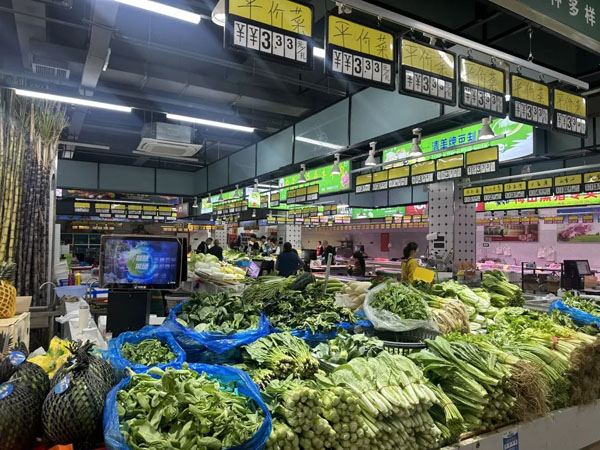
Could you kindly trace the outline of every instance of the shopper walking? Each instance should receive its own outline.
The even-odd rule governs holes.
[[[214,240],[214,245],[208,251],[208,253],[213,255],[216,256],[221,262],[223,259],[223,250],[221,246],[220,248],[220,244],[219,240]]]
[[[351,276],[364,277],[366,272],[366,265],[363,254],[358,251],[353,254],[351,258],[350,263],[348,270],[348,274]]]
[[[201,242],[198,246],[196,250],[196,253],[200,253],[204,254],[208,253],[209,248],[211,243],[212,243],[212,238],[208,237],[206,240]]]
[[[296,274],[299,269],[304,266],[297,252],[292,249],[291,243],[287,242],[283,246],[283,250],[277,258],[276,266],[279,276],[285,277],[289,277],[291,275]]]
[[[418,244],[414,242],[409,242],[403,250],[403,256],[401,266],[402,281],[408,283],[413,281],[415,271],[418,266],[418,262],[415,256],[416,252],[418,248]]]

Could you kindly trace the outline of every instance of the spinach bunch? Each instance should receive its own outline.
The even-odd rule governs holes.
[[[410,319],[425,320],[431,317],[431,313],[427,304],[423,298],[423,294],[416,289],[408,285],[401,283],[394,283],[388,282],[385,287],[374,294],[369,306],[377,309],[389,311],[397,315],[402,319]]]
[[[351,360],[360,357],[370,357],[377,356],[380,352],[384,351],[383,342],[376,338],[370,338],[362,334],[351,335],[344,332],[338,334],[337,337],[329,341],[321,343],[315,347],[315,353],[318,358],[334,364],[344,364]]]
[[[133,363],[149,366],[168,363],[174,360],[175,356],[169,347],[157,339],[146,339],[133,344],[128,342],[121,346],[121,354],[124,358]]]

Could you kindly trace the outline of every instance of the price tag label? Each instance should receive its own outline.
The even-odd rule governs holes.
[[[305,187],[301,187],[303,188],[298,188],[296,189],[296,193],[295,202],[297,203],[301,203],[306,202],[307,188]]]
[[[356,181],[356,185],[355,192],[356,194],[368,192],[371,192],[372,174],[363,174],[365,175],[361,175],[357,176]]]
[[[450,105],[456,105],[456,73],[455,64],[456,58],[455,54],[444,50],[407,39],[401,39],[401,74],[400,93]]]
[[[503,184],[497,184],[495,185],[483,186],[483,201],[498,201],[503,199]]]
[[[482,187],[473,187],[469,188],[463,188],[463,203],[467,204],[472,203],[477,203],[482,201]]]
[[[372,191],[388,190],[388,176],[389,174],[387,170],[382,171],[373,173],[372,184]]]
[[[320,185],[317,184],[313,185],[307,186],[306,191],[306,201],[314,201],[318,200],[319,196],[319,186]]]
[[[583,178],[581,174],[572,174],[574,175],[560,176],[554,178],[554,191],[556,195],[572,194],[576,194],[582,192],[582,182]]]
[[[438,158],[436,161],[436,181],[443,181],[452,179],[461,178],[463,174],[464,158],[464,154],[459,154],[446,157]]]
[[[99,214],[105,214],[110,213],[110,204],[102,203],[95,203],[94,206],[95,212]]]
[[[434,182],[435,164],[435,160],[428,160],[430,161],[419,162],[411,165],[411,184],[416,185],[430,183]]]
[[[589,192],[600,191],[600,172],[592,172],[584,174],[584,188],[585,192]]]
[[[525,198],[527,197],[526,186],[526,182],[522,181],[520,182],[513,182],[504,184],[504,198],[505,200]]]
[[[493,173],[497,170],[499,154],[497,146],[494,146],[479,150],[471,151],[466,154],[466,170],[467,176],[479,175],[489,173]]]
[[[548,86],[545,84],[525,77],[521,75],[511,74],[511,89],[510,110],[509,117],[514,121],[527,123],[536,126],[546,128],[550,128],[550,94]]]
[[[579,137],[585,137],[587,134],[587,106],[585,98],[557,88],[555,88],[553,92],[554,119],[552,125],[555,130],[575,135]]]
[[[505,98],[505,72],[489,65],[460,56],[459,59],[459,69],[460,73],[459,86],[460,90],[459,101],[460,106],[467,109],[473,109],[483,111],[492,115],[504,117],[506,113]]]
[[[271,196],[271,202],[270,200],[271,205],[269,206],[273,207],[277,207],[280,206],[280,193],[278,192],[276,193],[272,193]]]
[[[91,204],[88,202],[75,202],[74,205],[74,211],[77,213],[89,213],[91,208]]]
[[[542,179],[529,180],[527,183],[528,185],[528,197],[540,197],[551,196],[552,194],[553,178],[544,178]]]
[[[409,185],[410,166],[403,166],[401,167],[393,168],[388,170],[388,185],[390,189],[393,188],[404,187]]]

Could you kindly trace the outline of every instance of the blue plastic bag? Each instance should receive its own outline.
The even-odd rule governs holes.
[[[189,368],[199,373],[204,372],[210,377],[215,378],[225,385],[234,382],[238,393],[252,399],[263,412],[264,419],[262,424],[254,435],[249,440],[229,450],[257,450],[263,448],[271,433],[272,427],[272,420],[270,412],[263,400],[257,386],[245,372],[231,367],[201,364],[189,364]],[[103,417],[103,430],[106,450],[131,450],[120,431],[116,400],[119,390],[124,389],[130,381],[130,376],[120,381],[109,393],[106,399]]]
[[[145,372],[150,366],[131,362],[121,355],[121,348],[123,344],[128,343],[133,344],[148,339],[158,339],[162,343],[167,345],[175,356],[174,360],[168,363],[158,364],[157,367],[164,369],[170,366],[179,365],[186,361],[186,355],[184,351],[174,338],[169,331],[155,326],[148,325],[137,331],[121,333],[118,337],[110,340],[108,344],[108,358],[118,374],[122,375],[125,369],[129,367],[136,372]]]
[[[581,326],[594,325],[600,329],[600,318],[592,315],[576,308],[572,308],[565,305],[561,299],[555,301],[550,305],[548,313],[551,314],[555,310],[567,315],[571,318],[576,325]]]
[[[258,328],[239,332],[232,334],[226,334],[219,332],[198,332],[191,328],[184,327],[177,320],[177,314],[181,311],[184,301],[171,310],[167,319],[162,326],[172,333],[177,341],[186,353],[196,353],[207,350],[219,354],[227,352],[242,345],[251,343],[271,333],[271,328],[268,320],[265,315],[261,312]]]
[[[337,325],[335,330],[327,332],[313,332],[308,328],[303,330],[299,329],[295,329],[291,331],[291,334],[306,341],[311,346],[315,346],[322,342],[334,339],[337,335],[340,327],[347,332],[352,333],[355,327],[359,325],[366,327],[372,327],[372,325],[367,319],[356,323],[344,322]]]

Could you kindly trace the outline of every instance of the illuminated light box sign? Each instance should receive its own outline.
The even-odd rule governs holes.
[[[406,212],[406,207],[392,207],[388,208],[367,209],[363,208],[351,208],[351,215],[352,219],[370,219],[391,218],[395,218],[394,215],[401,215],[403,216]]]
[[[505,98],[505,72],[495,67],[461,56],[459,59],[459,70],[460,74],[459,81],[459,106],[469,109],[473,109],[497,116],[504,117],[506,113]]]
[[[315,181],[318,186],[319,195],[323,195],[351,189],[350,161],[347,160],[339,162],[340,174],[332,174],[333,164],[305,171],[305,178],[308,185],[315,184],[311,181]],[[290,189],[296,189],[301,185],[298,183],[300,172],[279,179],[278,184],[280,191],[280,202],[287,201],[288,186],[294,186]]]
[[[426,158],[436,158],[447,156],[460,153],[465,153],[490,146],[490,142],[476,144],[481,126],[480,122],[475,124],[427,137],[422,138],[420,146]],[[496,135],[506,135],[506,137],[493,141],[493,146],[498,146],[500,162],[519,158],[533,154],[533,126],[514,122],[506,118],[493,120],[490,126]],[[383,150],[383,162],[389,162],[404,158],[409,154],[412,143],[408,142],[403,144]],[[454,146],[474,143],[464,147],[439,154],[432,157],[428,157],[427,153],[440,151]]]
[[[530,79],[519,74],[515,74],[511,73],[510,80],[511,86],[510,111],[509,116],[511,120],[527,123],[536,126],[544,128],[550,128],[551,113],[550,90],[548,86],[541,82]]]
[[[327,20],[327,41],[325,66],[327,74],[371,86],[391,90],[395,90],[396,46],[393,34],[382,30],[372,28],[330,13]]]
[[[506,200],[498,202],[487,202],[478,204],[477,211],[496,211],[539,208],[557,208],[577,206],[581,206],[596,205],[600,204],[600,192],[590,192],[579,194],[557,195],[546,197],[530,198],[511,200]]]
[[[268,0],[226,0],[226,23],[224,29],[224,44],[230,49],[272,59],[284,64],[290,64],[309,70],[313,68],[313,6],[303,2],[287,0],[279,0],[275,2]]]
[[[556,88],[553,91],[553,128],[558,131],[565,132],[580,137],[585,137],[587,134],[587,105],[584,97]]]
[[[417,97],[450,105],[456,105],[456,71],[455,64],[456,58],[455,54],[444,50],[403,38],[401,42],[400,78],[400,92],[406,95]]]
[[[243,189],[239,189],[222,193],[223,201],[219,200],[219,194],[212,195],[210,198],[210,203],[206,197],[202,199],[201,204],[201,214],[207,214],[215,211],[218,209],[222,210],[224,208],[217,208],[217,205],[222,204],[226,201],[238,198],[242,199],[244,195]]]

